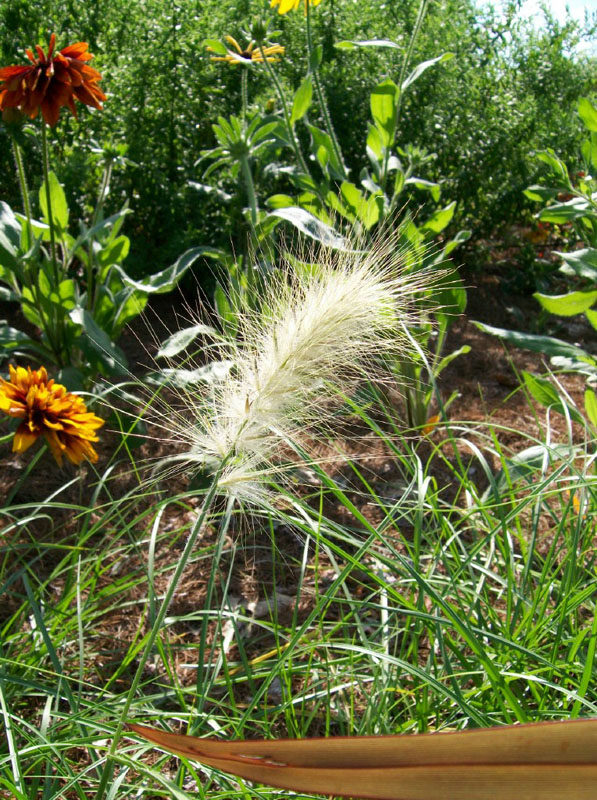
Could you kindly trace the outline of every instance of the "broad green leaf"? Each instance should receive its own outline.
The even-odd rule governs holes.
[[[281,194],[276,194],[269,197],[266,201],[267,206],[274,209],[278,208],[282,208],[294,205],[295,201],[294,198],[289,195]]]
[[[435,58],[419,63],[403,82],[401,87],[402,91],[406,90],[413,82],[417,80],[420,75],[430,67],[436,64],[445,62],[452,59],[455,53],[447,52]]]
[[[416,177],[410,177],[405,181],[405,185],[408,184],[413,185],[417,188],[429,192],[434,200],[438,202],[441,195],[441,188],[438,183],[426,180]]]
[[[78,341],[82,350],[92,363],[97,362],[105,369],[108,374],[127,374],[126,358],[121,350],[112,340],[105,331],[98,326],[91,314],[80,306],[76,306],[69,314],[70,318],[76,325],[80,325],[83,329]]]
[[[176,332],[166,339],[161,345],[157,353],[156,357],[170,358],[185,350],[197,337],[202,335],[207,336],[212,339],[222,338],[213,327],[203,324],[197,324],[188,328]]]
[[[391,40],[383,39],[374,39],[372,40],[359,40],[361,41],[345,40],[341,41],[335,44],[335,48],[349,50],[359,47],[382,47],[396,49],[401,51],[404,49],[403,46]]]
[[[395,134],[397,115],[397,104],[400,92],[399,88],[392,80],[388,78],[376,86],[372,92],[370,98],[370,102],[372,117],[376,126],[380,133],[382,142],[385,147],[390,147],[393,143]]]
[[[228,52],[228,48],[224,44],[224,43],[217,39],[208,38],[203,41],[203,45],[211,51],[217,55],[222,56],[226,56]]]
[[[581,144],[581,152],[586,163],[590,170],[597,171],[597,133],[591,132],[589,137]]]
[[[537,151],[536,156],[539,160],[548,165],[556,176],[567,184],[569,184],[569,178],[566,166],[562,160],[558,158],[552,149],[546,149],[548,150]]]
[[[294,96],[291,117],[291,125],[303,117],[311,105],[313,92],[312,79],[310,75],[308,75],[298,88]]]
[[[129,277],[120,265],[115,265],[125,284],[147,294],[160,294],[170,292],[186,272],[195,262],[200,257],[217,259],[223,254],[217,249],[206,247],[196,247],[188,250],[171,266],[153,275],[142,281],[136,281]]]
[[[569,415],[573,420],[582,424],[584,423],[584,419],[578,410],[564,401],[553,384],[547,379],[539,377],[522,370],[523,379],[526,387],[533,398],[542,405],[548,408],[552,408],[560,413]]]
[[[591,389],[586,389],[584,397],[584,401],[586,414],[593,426],[597,427],[597,394]]]
[[[325,172],[339,178],[343,177],[343,168],[339,161],[333,146],[332,140],[328,133],[310,124],[309,123],[308,128],[313,139],[313,151],[318,162]]]
[[[539,220],[555,224],[565,224],[572,221],[586,217],[590,213],[590,208],[588,202],[583,198],[576,197],[571,200],[564,203],[556,203],[538,212],[537,217]]]
[[[274,216],[289,222],[306,235],[333,249],[344,250],[349,249],[349,242],[332,228],[324,223],[306,210],[298,207],[287,207],[289,208],[277,209],[267,216]]]
[[[586,318],[594,329],[597,330],[597,310],[587,310],[585,313]]]
[[[61,237],[68,227],[69,212],[65,194],[54,172],[49,172],[48,181],[50,192],[50,198],[52,213],[52,218],[58,237]],[[49,225],[50,219],[47,201],[46,185],[45,180],[39,190],[39,200],[44,220]]]
[[[17,266],[17,256],[19,251],[21,236],[21,226],[17,218],[8,204],[0,200],[0,267],[3,267],[13,272]]]
[[[437,234],[444,230],[453,218],[456,206],[456,202],[454,201],[447,206],[437,211],[421,226],[421,230],[425,231],[426,230]]]
[[[562,252],[554,251],[554,254],[560,257],[565,262],[565,266],[561,267],[560,271],[566,274],[575,274],[583,278],[594,281],[597,285],[597,249],[587,248],[566,253]]]
[[[101,265],[104,270],[109,267],[121,262],[125,260],[129,252],[130,246],[130,239],[125,235],[121,235],[100,250],[98,254],[98,259]]]
[[[0,350],[13,350],[20,349],[29,350],[35,352],[42,352],[44,356],[48,354],[42,346],[25,333],[9,325],[6,320],[0,320]]]
[[[323,59],[323,48],[322,44],[317,44],[312,48],[309,60],[309,69],[312,73],[317,70],[321,64]]]
[[[573,316],[584,312],[593,306],[597,300],[597,290],[593,291],[585,292],[578,291],[560,295],[551,296],[537,292],[532,295],[541,305],[544,309],[550,313],[562,316]]]
[[[463,243],[469,240],[473,232],[469,230],[461,230],[449,241],[445,245],[441,253],[441,259],[443,260],[449,256],[453,251]]]
[[[381,134],[377,127],[369,123],[368,133],[366,143],[367,154],[374,168],[379,172],[378,168],[378,164],[382,161],[384,153],[384,142]]]
[[[553,198],[558,194],[559,190],[555,188],[551,188],[538,185],[532,185],[523,191],[523,194],[532,201],[545,203]]]
[[[558,339],[546,336],[524,333],[495,327],[473,320],[473,324],[482,331],[498,337],[511,344],[537,352],[545,353],[549,357],[561,356],[567,358],[592,361],[591,355],[581,348]]]
[[[579,100],[578,113],[587,129],[593,132],[597,132],[597,109],[588,98],[584,97]]]
[[[132,290],[128,287],[118,292],[114,298],[116,310],[110,332],[112,338],[117,338],[126,324],[143,312],[148,300],[148,294]]]

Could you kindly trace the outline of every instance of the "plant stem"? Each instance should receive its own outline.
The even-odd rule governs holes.
[[[109,781],[112,775],[115,756],[128,714],[140,683],[148,659],[158,636],[161,632],[163,623],[181,578],[185,570],[199,534],[208,515],[217,492],[218,481],[226,462],[224,459],[214,477],[201,510],[192,528],[171,580],[144,647],[123,708],[113,736],[112,743],[106,758],[106,764],[94,800],[99,800],[103,797]]]
[[[18,175],[24,210],[27,221],[28,247],[31,247],[33,243],[31,216],[31,209],[26,178],[20,148],[16,140],[13,135],[12,140],[13,152]]]
[[[416,20],[402,64],[398,81],[398,96],[396,106],[396,113],[394,129],[391,144],[395,142],[399,126],[402,104],[402,95],[403,97],[402,85],[404,82],[416,40],[418,37],[427,8],[428,0],[421,0],[418,11]],[[390,146],[388,146],[385,153],[383,170],[382,175],[382,188],[385,188],[387,181],[387,170],[390,154]]]
[[[251,218],[253,229],[256,227],[258,217],[257,212],[257,201],[254,184],[248,157],[247,155],[242,154],[239,159],[247,193],[248,200],[251,213]]]
[[[323,117],[326,130],[330,137],[333,149],[343,174],[343,178],[347,178],[347,171],[333,125],[323,90],[319,78],[318,66],[313,59],[313,46],[311,26],[310,7],[310,2],[307,0],[306,5],[306,27],[309,67],[313,77],[313,81]]]
[[[104,168],[96,205],[91,222],[91,228],[93,229],[99,220],[108,191],[114,162],[112,157],[108,155]],[[94,257],[93,238],[89,242],[86,270],[87,284],[87,305],[88,309],[92,314],[95,307],[97,288],[94,279],[94,265],[95,261]]]
[[[298,164],[302,172],[310,176],[310,172],[303,155],[291,121],[291,118],[286,101],[285,95],[277,75],[268,60],[264,51],[263,45],[260,42],[259,47],[260,52],[276,91],[281,104],[286,127]]]
[[[241,66],[241,94],[242,110],[241,114],[243,135],[246,131],[246,126],[248,106],[248,70],[246,66]]]
[[[55,288],[58,289],[59,283],[59,278],[58,267],[56,257],[56,248],[54,224],[51,201],[51,194],[49,180],[49,160],[47,136],[46,123],[42,121],[42,150],[43,168],[48,220],[50,231],[50,252]]]

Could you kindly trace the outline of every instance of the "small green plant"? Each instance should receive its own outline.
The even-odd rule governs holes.
[[[73,389],[95,382],[98,375],[112,376],[126,373],[126,358],[116,342],[124,326],[144,309],[149,294],[169,291],[206,248],[195,248],[188,251],[169,268],[138,281],[132,280],[121,266],[129,251],[130,240],[120,231],[128,211],[127,203],[119,212],[104,218],[104,207],[114,166],[126,164],[126,146],[106,147],[102,152],[104,167],[95,209],[88,225],[80,220],[78,233],[71,233],[73,226],[65,193],[56,175],[50,169],[48,129],[55,125],[62,107],[67,106],[75,113],[74,99],[99,108],[105,97],[97,85],[101,75],[86,63],[91,59],[86,43],[76,43],[54,54],[55,38],[52,34],[47,55],[38,45],[37,56],[30,55],[31,65],[0,69],[0,106],[8,125],[21,188],[24,213],[15,212],[5,201],[0,203],[0,295],[4,300],[19,303],[24,317],[40,332],[38,337],[12,327],[5,321],[0,322],[0,362],[26,355],[59,368],[61,377]],[[43,179],[38,196],[41,219],[34,219],[22,156],[23,116],[36,117],[40,111]],[[30,86],[43,82],[43,90],[33,91]]]
[[[584,167],[572,177],[563,161],[551,150],[539,152],[536,157],[548,167],[547,185],[532,185],[525,193],[528,198],[547,205],[537,213],[537,218],[543,223],[571,226],[582,248],[558,253],[563,262],[560,272],[577,283],[578,288],[560,295],[552,295],[536,292],[534,296],[546,312],[566,318],[583,313],[593,329],[597,330],[597,176],[597,109],[588,98],[582,98],[577,111],[589,135],[580,148]],[[562,370],[575,372],[585,376],[587,383],[584,400],[586,413],[593,426],[597,427],[597,394],[594,387],[597,382],[597,354],[556,338],[510,331],[476,322],[479,328],[518,346],[544,353],[550,357],[552,364]],[[578,412],[571,403],[562,403],[550,382],[527,374],[525,380],[528,389],[538,402],[563,411],[565,407],[574,418],[578,418]]]

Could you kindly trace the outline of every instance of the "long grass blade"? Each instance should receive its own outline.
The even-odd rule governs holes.
[[[437,796],[445,800],[559,800],[564,796],[580,800],[594,800],[597,789],[597,719],[493,728],[454,733],[440,733],[406,736],[358,737],[296,740],[223,742],[163,732],[142,725],[128,724],[129,729],[161,748],[243,778],[291,790],[376,800],[431,800]]]

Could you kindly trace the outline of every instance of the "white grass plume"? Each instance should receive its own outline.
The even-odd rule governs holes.
[[[371,253],[353,251],[327,257],[310,272],[306,271],[287,280],[281,272],[272,278],[266,290],[261,312],[241,314],[239,341],[220,356],[231,359],[235,366],[225,379],[210,388],[210,397],[188,395],[187,404],[194,417],[193,425],[182,424],[180,433],[188,443],[188,460],[225,464],[219,488],[245,501],[260,504],[267,494],[267,476],[276,471],[275,458],[283,442],[300,441],[305,432],[330,427],[332,406],[329,401],[335,396],[348,393],[359,377],[373,377],[380,367],[376,357],[389,350],[401,355],[412,349],[401,330],[419,318],[413,309],[413,294],[429,283],[429,279],[402,276],[391,242],[385,248],[377,246]]]

